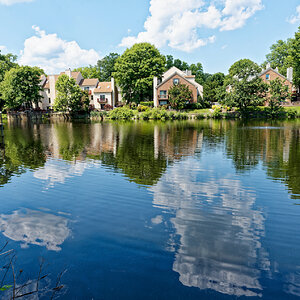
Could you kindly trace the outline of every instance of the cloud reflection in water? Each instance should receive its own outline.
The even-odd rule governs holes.
[[[214,178],[210,177],[210,171],[202,169],[199,161],[192,159],[187,159],[171,167],[157,184],[150,189],[154,194],[153,206],[171,210],[175,216],[171,220],[179,240],[178,247],[170,247],[170,249],[176,249],[173,270],[179,273],[179,279],[182,284],[191,287],[197,287],[201,289],[212,289],[221,293],[238,296],[261,296],[262,287],[259,282],[262,270],[268,271],[270,264],[266,251],[262,248],[260,240],[264,235],[264,217],[261,211],[254,208],[256,197],[252,191],[244,189],[240,180],[231,178],[221,173]],[[174,243],[174,237],[170,237],[170,243]]]
[[[68,227],[68,220],[64,217],[48,213],[27,209],[14,211],[11,215],[0,215],[0,228],[3,235],[12,240],[23,242],[22,247],[27,247],[29,243],[40,246],[44,246],[49,250],[60,251],[62,247],[59,247],[66,239],[70,234],[70,230]]]

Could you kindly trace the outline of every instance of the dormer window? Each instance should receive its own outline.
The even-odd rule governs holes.
[[[270,80],[270,74],[266,74],[266,80]]]
[[[179,80],[180,79],[177,78],[173,79],[173,83],[174,85],[178,85],[179,84]]]
[[[84,87],[85,92],[86,91],[89,91],[89,87]]]

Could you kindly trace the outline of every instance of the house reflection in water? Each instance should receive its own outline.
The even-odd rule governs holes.
[[[51,213],[27,209],[14,211],[11,215],[0,215],[0,228],[3,235],[12,240],[22,242],[22,247],[26,247],[30,244],[41,246],[45,246],[49,250],[60,251],[63,243],[70,234],[70,230],[68,227],[68,219],[62,216],[58,216]]]
[[[219,174],[219,178],[209,178],[209,170],[202,169],[200,162],[194,159],[187,159],[175,165],[166,172],[158,183],[150,189],[154,195],[153,205],[174,212],[174,217],[171,222],[175,229],[175,233],[179,238],[179,247],[175,253],[175,260],[172,269],[180,274],[179,279],[182,284],[191,287],[197,287],[201,289],[212,289],[221,293],[238,296],[261,296],[262,287],[259,281],[261,270],[268,271],[270,264],[266,251],[262,248],[260,240],[264,235],[264,217],[261,211],[254,209],[255,195],[252,191],[244,190],[239,180],[229,178],[226,174]],[[170,238],[171,245],[175,237]]]

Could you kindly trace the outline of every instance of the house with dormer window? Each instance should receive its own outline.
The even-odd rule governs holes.
[[[163,105],[169,105],[169,98],[168,93],[169,89],[175,85],[183,84],[187,85],[192,92],[192,98],[190,102],[197,103],[198,96],[203,97],[203,86],[199,84],[195,81],[195,76],[190,73],[192,72],[188,70],[186,71],[182,71],[176,67],[172,67],[161,76],[163,77],[159,80],[156,76],[153,80],[153,84],[154,106],[157,107]]]

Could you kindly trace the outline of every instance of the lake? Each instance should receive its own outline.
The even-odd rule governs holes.
[[[44,124],[22,123],[9,123],[5,125],[5,149],[0,151],[0,248],[9,242],[4,251],[14,249],[16,257],[14,263],[16,270],[23,269],[17,282],[30,284],[37,279],[41,257],[45,260],[43,272],[49,274],[41,285],[42,290],[55,285],[58,275],[65,270],[61,280],[63,287],[56,296],[65,299],[235,299],[298,299],[300,295],[300,121],[272,122],[204,121],[160,122],[48,123]],[[42,294],[31,299],[49,299],[49,294]],[[2,299],[8,298],[8,292],[0,292]],[[12,279],[10,274],[4,282],[11,285]],[[3,267],[7,258],[1,257]],[[7,269],[3,268],[0,273],[1,277]]]

